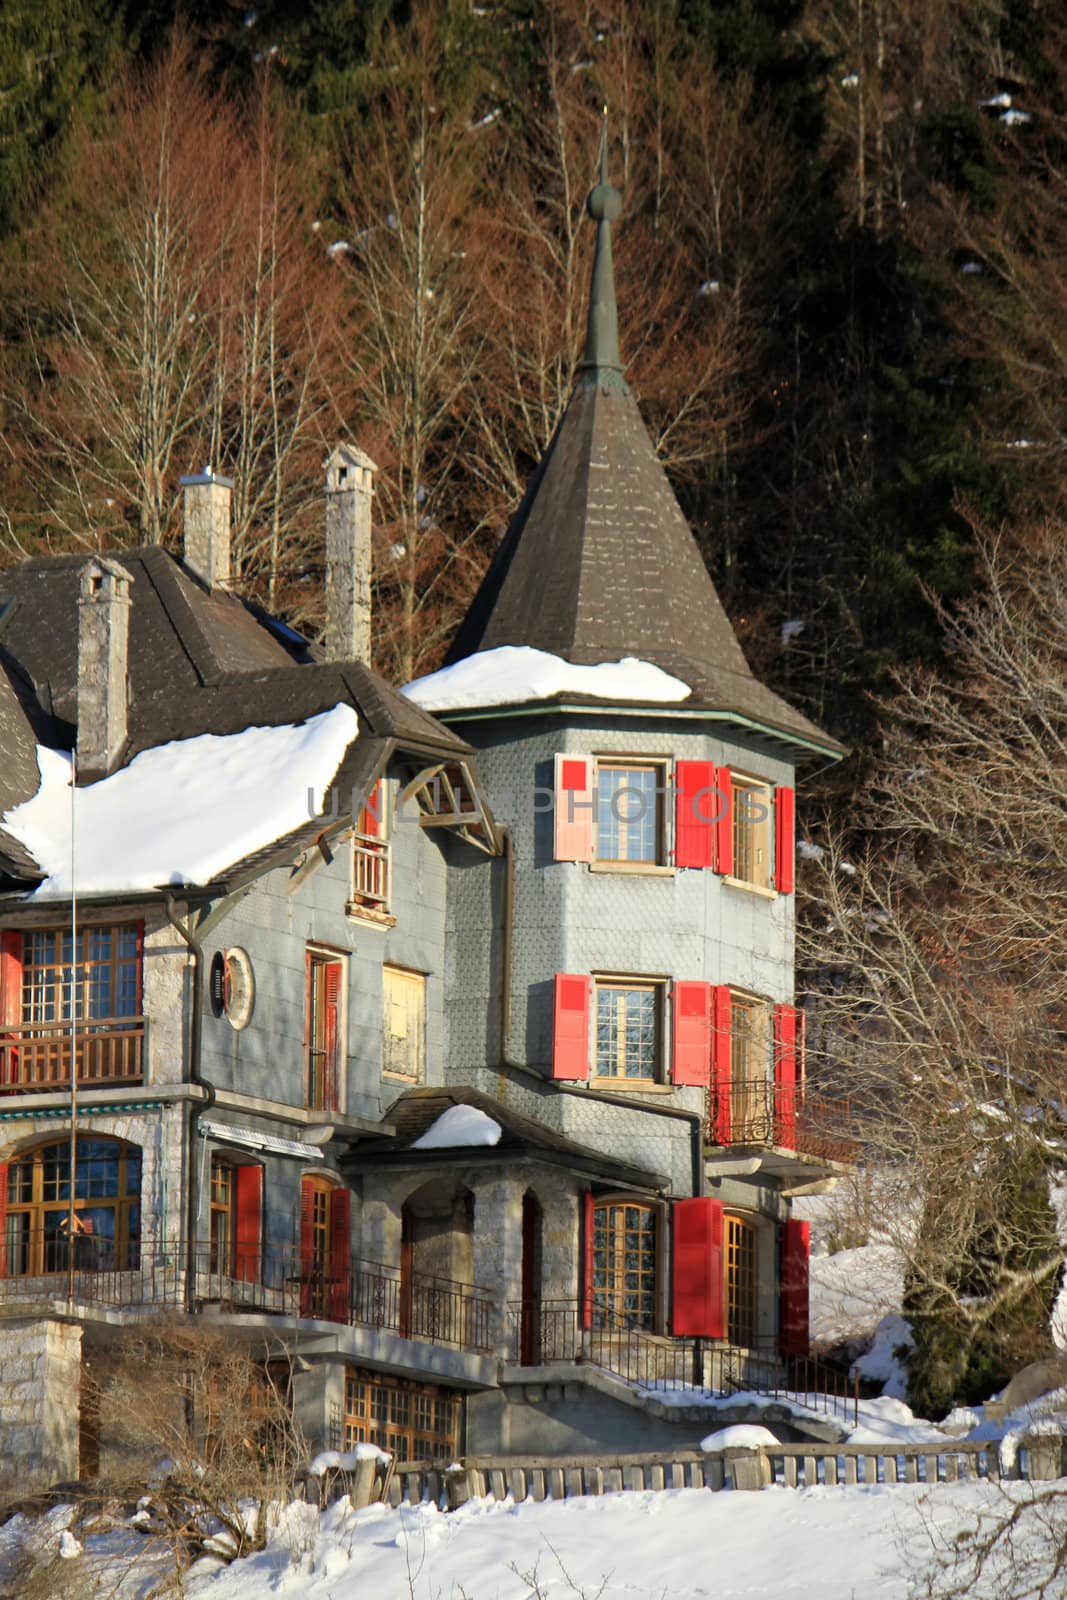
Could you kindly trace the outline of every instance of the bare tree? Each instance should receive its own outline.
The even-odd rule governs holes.
[[[873,1156],[895,1174],[900,1188],[885,1221],[903,1258],[913,1304],[935,1309],[954,1329],[955,1356],[944,1353],[943,1389],[961,1376],[974,1351],[1010,1367],[1048,1348],[1047,1312],[1063,1258],[1048,1213],[1048,1182],[1067,1157],[1067,1100],[1062,1043],[1067,1013],[1067,622],[1067,574],[1062,527],[1050,524],[1015,542],[976,528],[985,593],[943,620],[954,670],[951,678],[916,673],[900,680],[898,696],[885,708],[885,754],[863,823],[870,839],[862,855],[848,860],[841,835],[824,835],[809,861],[800,944],[812,988],[812,1070],[831,1070],[852,1085]]]

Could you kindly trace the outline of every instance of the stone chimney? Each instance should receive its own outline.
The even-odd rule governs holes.
[[[128,677],[127,668],[132,576],[118,562],[102,557],[91,557],[81,571],[78,619],[77,693],[77,738],[76,753],[79,781],[92,781],[115,771],[127,744]]]
[[[372,575],[371,512],[376,464],[354,445],[339,444],[326,460],[326,615],[325,654],[330,661],[357,660],[371,664],[371,579]]]
[[[200,474],[185,476],[180,480],[183,491],[183,563],[208,589],[227,588],[231,577],[231,505],[233,480],[216,474],[207,465]]]

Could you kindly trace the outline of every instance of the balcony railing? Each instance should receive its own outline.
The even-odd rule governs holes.
[[[69,1020],[0,1027],[0,1095],[65,1089],[71,1082],[71,1024]],[[77,1022],[76,1058],[78,1087],[90,1088],[140,1083],[143,1079],[143,1063],[146,1022],[144,1018],[93,1018]]]
[[[742,1392],[771,1396],[856,1420],[858,1401],[858,1383],[843,1370],[811,1357],[784,1357],[771,1344],[745,1348],[724,1341],[676,1338],[637,1328],[610,1306],[594,1305],[591,1327],[583,1327],[583,1306],[576,1300],[514,1302],[509,1308],[511,1324],[510,1358],[524,1365],[581,1364],[595,1366],[647,1391],[692,1391],[695,1396],[720,1397]]]
[[[375,1328],[419,1342],[480,1352],[491,1349],[491,1295],[474,1286],[360,1260],[337,1266],[307,1261],[298,1246],[261,1250],[253,1245],[227,1246],[209,1242],[198,1243],[193,1253],[193,1283],[188,1284],[189,1254],[182,1243],[143,1239],[125,1244],[120,1252],[109,1238],[75,1235],[73,1262],[63,1226],[42,1233],[9,1233],[6,1249],[0,1248],[0,1304],[73,1299],[81,1304],[123,1308],[186,1308],[190,1297],[199,1308],[214,1307],[228,1312],[280,1314]]]
[[[707,1135],[709,1144],[721,1146],[759,1146],[790,1150],[806,1156],[848,1164],[857,1158],[859,1146],[851,1131],[851,1108],[848,1099],[832,1099],[798,1086],[781,1086],[762,1078],[731,1081],[730,1085],[713,1086],[709,1094]]]
[[[355,832],[353,836],[353,891],[352,910],[374,911],[383,914],[388,912],[390,896],[390,851],[388,842],[369,834]]]

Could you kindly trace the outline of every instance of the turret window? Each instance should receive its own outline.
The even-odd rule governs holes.
[[[741,882],[763,888],[771,887],[772,795],[769,785],[731,773],[733,846],[732,876]]]
[[[663,1024],[665,984],[661,981],[606,978],[594,980],[595,1020],[595,1072],[598,1077],[622,1079],[655,1080],[660,1076],[663,1056]]]
[[[666,833],[664,821],[665,766],[658,762],[624,762],[601,759],[596,764],[596,857],[600,862],[663,864],[666,860]]]

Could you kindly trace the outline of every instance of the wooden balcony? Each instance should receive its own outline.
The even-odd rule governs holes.
[[[388,842],[369,834],[355,832],[353,836],[353,895],[349,907],[350,913],[388,916],[390,895],[390,851]]]
[[[713,1086],[709,1093],[707,1143],[722,1148],[766,1149],[790,1152],[812,1161],[851,1164],[858,1158],[859,1146],[851,1131],[851,1107],[848,1099],[833,1099],[811,1091],[800,1085],[779,1086],[763,1078],[735,1081],[724,1087]]]
[[[8,1095],[61,1090],[71,1086],[71,1024],[68,1020],[0,1028],[0,1094]],[[93,1088],[138,1084],[143,1081],[146,1018],[91,1018],[77,1023],[76,1055],[78,1088]]]

